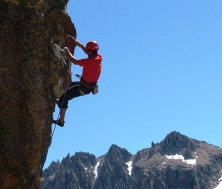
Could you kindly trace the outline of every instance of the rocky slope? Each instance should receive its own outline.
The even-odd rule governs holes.
[[[66,11],[67,0],[0,0],[0,58],[1,62],[0,71],[1,76],[0,83],[0,149],[0,189],[30,189],[39,188],[42,169],[51,140],[51,133],[52,115],[54,111],[54,100],[64,93],[70,80],[70,75],[68,71],[70,67],[70,63],[63,55],[60,49],[67,45],[74,53],[74,43],[68,39],[66,33],[76,37],[76,30],[71,20]]]
[[[172,132],[166,136],[164,140],[159,143],[155,144],[152,142],[151,147],[137,152],[135,155],[129,153],[126,149],[118,147],[117,145],[112,145],[106,154],[97,158],[92,154],[81,152],[76,153],[73,157],[69,155],[60,162],[52,162],[50,166],[44,170],[41,185],[41,189],[119,189],[212,189],[217,186],[222,175],[222,149],[216,146],[208,144],[208,143],[189,138],[177,132]]]

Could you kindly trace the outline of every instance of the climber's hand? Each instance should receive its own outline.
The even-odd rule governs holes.
[[[76,65],[78,65],[78,59],[77,59],[73,56],[69,50],[69,48],[68,47],[64,47],[63,49],[67,55],[71,62],[72,62]]]
[[[66,35],[70,38],[75,41],[75,38],[70,35],[66,33]]]
[[[69,48],[68,47],[64,47],[64,49],[62,50],[64,50],[66,54],[70,54]]]
[[[84,46],[82,44],[82,43],[76,40],[75,39],[75,44],[80,47]]]

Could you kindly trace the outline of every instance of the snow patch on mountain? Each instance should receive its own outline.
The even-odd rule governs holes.
[[[168,155],[170,156],[166,155],[165,155],[168,159],[172,159],[176,160],[177,159],[181,159],[182,161],[183,162],[188,164],[195,165],[196,163],[196,159],[187,159],[186,161],[182,155],[174,154],[176,155]],[[196,157],[197,159],[197,156]]]
[[[213,189],[222,189],[222,176],[219,180],[220,182],[217,186],[217,187]]]
[[[128,169],[129,173],[127,174],[131,175],[132,167],[132,161],[130,161],[126,163],[128,165]]]
[[[94,174],[95,174],[95,178],[97,178],[98,174],[98,170],[97,170],[100,163],[99,161],[98,161],[95,167]]]

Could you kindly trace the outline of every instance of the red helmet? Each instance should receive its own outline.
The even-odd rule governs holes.
[[[97,42],[95,41],[91,41],[86,44],[86,49],[89,50],[99,50],[99,46]]]

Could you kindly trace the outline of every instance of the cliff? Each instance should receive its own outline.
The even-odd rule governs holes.
[[[68,39],[66,33],[76,37],[76,30],[69,16],[66,11],[67,0],[1,0],[0,3],[0,57],[1,63],[0,72],[1,76],[0,85],[0,129],[0,189],[34,189],[39,187],[42,170],[51,140],[51,134],[52,114],[54,111],[54,100],[63,94],[66,89],[71,77],[69,73],[70,63],[59,49],[67,46],[74,52],[74,43]]]
[[[92,154],[81,152],[76,153],[74,156],[67,155],[61,162],[52,162],[50,166],[44,170],[40,189],[59,189],[63,188],[68,189],[150,189],[213,189],[219,184],[222,173],[222,149],[216,146],[207,143],[203,141],[199,141],[188,137],[177,132],[172,132],[166,136],[164,140],[156,144],[152,142],[151,147],[139,151],[134,155],[128,152],[127,150],[116,145],[112,145],[106,154],[97,158]]]

